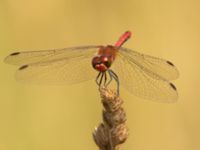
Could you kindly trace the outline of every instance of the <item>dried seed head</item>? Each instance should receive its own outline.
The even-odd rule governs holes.
[[[103,119],[106,124],[111,128],[120,124],[124,123],[126,120],[126,116],[125,112],[123,108],[119,108],[118,110],[112,113],[108,112],[104,110],[103,113]]]
[[[124,109],[121,107],[123,102],[121,98],[119,98],[119,95],[112,91],[105,88],[101,88],[100,90],[103,107],[104,107],[103,112],[103,123],[102,123],[97,127],[93,133],[93,137],[95,142],[100,149],[101,150],[121,150],[121,148],[120,144],[124,143],[126,140],[128,136],[128,130],[125,124],[126,122],[126,115]]]
[[[113,128],[112,127],[111,132],[113,143],[114,145],[118,145],[124,143],[128,137],[128,130],[125,124],[121,124],[119,125],[115,128]]]
[[[95,142],[97,145],[98,146],[102,148],[106,146],[107,144],[108,146],[109,141],[108,136],[109,138],[108,133],[106,130],[107,130],[104,125],[105,124],[100,124],[95,130],[93,133],[93,138]]]

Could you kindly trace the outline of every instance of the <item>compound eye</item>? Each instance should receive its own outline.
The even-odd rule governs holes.
[[[108,68],[112,65],[111,64],[110,56],[102,56],[102,58],[101,58],[104,65]]]
[[[100,62],[100,57],[99,56],[95,56],[92,60],[92,64],[93,68],[95,68],[97,64],[101,63]]]
[[[106,61],[104,61],[104,65],[108,68],[111,66],[111,62],[108,60]]]

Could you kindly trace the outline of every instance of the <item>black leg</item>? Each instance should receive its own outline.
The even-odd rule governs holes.
[[[101,75],[99,83],[99,88],[101,86],[102,82],[105,72],[101,72]]]
[[[119,80],[117,74],[116,74],[110,69],[109,68],[108,72],[110,79],[111,80],[107,81],[107,76],[106,72],[99,72],[96,78],[96,82],[100,89],[101,85],[102,87],[102,81],[103,83],[103,84],[106,88],[108,86],[113,79],[117,82],[117,93],[119,96]]]
[[[107,83],[106,86],[108,86],[113,79],[113,77],[109,69],[108,72],[110,79]]]
[[[96,80],[95,80],[97,85],[99,85],[99,84],[98,80],[101,74],[101,72],[99,72],[96,78]]]
[[[111,78],[114,78],[117,83],[117,93],[119,96],[119,79],[117,75],[118,74],[115,74],[112,70],[108,70],[109,73]]]
[[[106,86],[107,78],[107,73],[105,71],[104,78],[104,86]]]

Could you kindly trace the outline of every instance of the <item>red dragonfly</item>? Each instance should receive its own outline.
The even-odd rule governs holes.
[[[110,83],[112,79],[116,80],[119,89],[119,84],[121,84],[129,91],[135,95],[147,99],[162,102],[175,102],[178,98],[176,87],[169,81],[178,78],[179,72],[172,62],[167,60],[139,53],[130,49],[121,46],[131,37],[131,32],[127,30],[119,39],[114,46],[110,45],[104,46],[100,45],[90,46],[84,46],[58,49],[34,51],[15,52],[5,58],[5,62],[10,64],[22,66],[16,71],[16,79],[23,82],[27,82],[55,84],[70,84],[79,83],[88,80],[93,79],[96,73],[96,69],[99,73],[96,78],[96,83],[100,86],[106,86]],[[109,76],[109,80],[107,80],[107,75]],[[91,66],[92,62],[93,69]]]

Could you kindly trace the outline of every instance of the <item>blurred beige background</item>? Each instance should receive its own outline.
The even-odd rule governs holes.
[[[121,88],[121,95],[125,101],[124,106],[127,112],[128,124],[130,135],[127,141],[122,147],[127,150],[200,150],[200,144],[200,63],[200,2],[196,0],[126,0],[122,1],[110,0],[29,0],[0,0],[0,55],[1,59],[0,68],[1,75],[0,82],[0,150],[53,150],[57,149],[62,150],[70,149],[79,150],[89,150],[98,149],[94,143],[91,134],[94,128],[101,120],[101,107],[99,95],[95,82],[91,81],[71,86],[45,86],[23,85],[15,81],[14,77],[14,73],[17,68],[3,63],[4,57],[12,52],[20,50],[32,50],[58,48],[82,45],[97,44],[113,44],[125,30],[131,30],[133,33],[133,38],[128,41],[125,46],[146,54],[169,59],[176,64],[180,71],[181,75],[179,79],[175,82],[179,92],[179,101],[174,104],[164,104],[143,100],[132,95]]]

